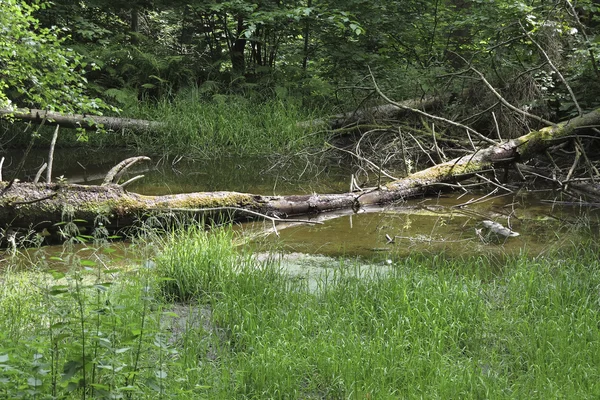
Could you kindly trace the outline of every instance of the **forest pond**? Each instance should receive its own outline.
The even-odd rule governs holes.
[[[472,255],[478,253],[536,255],[552,247],[580,240],[584,230],[580,227],[598,223],[598,208],[578,205],[574,200],[556,202],[558,196],[550,191],[533,192],[524,191],[509,195],[464,194],[460,192],[447,193],[436,197],[412,199],[400,204],[355,212],[349,211],[306,218],[322,220],[320,224],[278,224],[276,231],[271,223],[260,221],[241,225],[239,229],[252,236],[259,248],[277,249],[286,254],[300,253],[333,257],[358,257],[385,262],[388,253],[403,255],[415,252],[435,254],[441,252],[453,256]],[[320,193],[339,193],[348,191],[351,173],[356,171],[349,159],[306,157],[285,158],[281,156],[271,157],[224,158],[209,160],[190,160],[183,158],[154,157],[150,163],[136,166],[130,175],[142,174],[146,176],[128,187],[130,191],[150,195],[204,191],[235,191],[270,195]],[[54,176],[63,177],[73,183],[100,184],[108,169],[132,153],[104,149],[95,153],[78,154],[69,150],[61,150],[55,154]],[[31,180],[48,153],[32,151],[20,179]],[[486,220],[495,221],[518,232],[519,236],[505,238],[490,234],[481,223]],[[5,164],[5,175],[10,176],[11,170],[20,161],[20,154],[9,155]]]

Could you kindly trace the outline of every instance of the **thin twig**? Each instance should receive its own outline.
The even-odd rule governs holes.
[[[357,154],[351,151],[341,148],[340,148],[329,143],[327,143],[327,145],[339,151],[345,152],[352,155],[360,160],[367,162],[370,165],[376,169],[381,169],[378,165],[364,157]],[[387,177],[393,180],[398,180],[398,178],[396,178],[389,174],[383,170],[380,172]]]
[[[446,161],[446,158],[444,154],[443,156],[443,152],[439,147],[437,143],[435,131],[435,124],[432,124],[432,136],[433,140],[434,148],[438,157],[441,163]]]
[[[565,86],[570,94],[571,98],[577,109],[579,116],[583,115],[583,111],[579,104],[575,95],[571,87],[566,80],[559,70],[554,64],[547,53],[538,42],[534,40],[530,34],[519,21],[521,28],[529,40],[535,45],[546,60],[551,69],[556,73],[560,80]]]
[[[147,161],[152,160],[148,157],[144,156],[140,156],[138,157],[132,157],[124,160],[119,163],[112,168],[107,174],[101,186],[108,186],[106,185],[117,183],[119,179],[126,170],[139,161]]]
[[[597,176],[600,176],[600,173],[588,157],[586,152],[580,139],[578,136],[575,140],[576,144],[576,146],[578,146],[580,151],[584,158],[584,160],[588,166],[591,170],[590,172],[590,176],[591,180],[595,183],[594,174]]]
[[[495,124],[495,126],[499,140],[500,140],[501,143],[503,140],[501,136],[501,134],[498,122],[496,116],[494,112],[491,113]]]
[[[575,171],[579,162],[581,154],[577,145],[575,148],[576,153],[575,156],[574,161],[567,175],[566,179],[568,182],[571,178],[571,177]],[[564,189],[567,190],[567,185],[565,185]]]
[[[469,68],[478,75],[481,80],[488,88],[498,99],[500,102],[513,111],[531,119],[533,119],[546,125],[553,126],[557,124],[538,116],[527,112],[516,107],[510,103],[490,84],[482,73],[473,67]]]
[[[510,189],[509,189],[502,185],[489,179],[484,176],[480,174],[476,174],[474,175],[481,179],[482,179],[491,184],[508,192],[512,193],[514,191]]]
[[[426,154],[434,166],[438,164],[433,160],[433,159],[429,153],[425,150],[417,139],[409,132],[408,133],[408,134],[415,142],[424,154]]]
[[[477,151],[477,149],[474,144],[468,130],[466,132],[470,143],[473,148],[473,151]]]
[[[377,83],[373,74],[369,67],[369,71],[375,88],[378,94],[386,101],[391,104],[395,106],[412,112],[426,117],[430,119],[436,120],[458,127],[465,129],[478,137],[482,140],[490,144],[497,145],[498,143],[475,130],[474,129],[460,123],[445,118],[430,114],[426,112],[406,106],[400,103],[393,101],[382,92]]]
[[[233,207],[223,206],[225,207],[205,208],[194,209],[188,208],[167,208],[163,211],[193,212],[203,212],[220,211],[229,210],[241,212],[260,217],[270,220],[274,222],[292,222],[296,223],[319,224],[323,224],[323,222],[297,219],[285,219],[271,216],[254,211],[242,208],[237,207]]]
[[[36,133],[31,136],[31,139],[19,164],[12,178],[8,184],[0,193],[0,197],[4,196],[12,187],[18,180],[17,177],[21,172],[23,168],[29,153],[32,148],[40,128],[45,124],[46,119],[44,118],[40,124],[40,125],[36,131]]]
[[[40,178],[42,174],[46,169],[48,165],[46,162],[39,168],[39,169],[35,176],[33,183],[38,183]]]
[[[134,177],[119,185],[122,188],[124,188],[129,185],[136,181],[141,179],[145,177],[145,175],[138,175]]]
[[[496,194],[499,189],[495,188],[493,191],[487,194],[486,195],[476,199],[471,199],[467,201],[467,202],[452,206],[452,208],[460,208],[469,205],[482,202],[483,201]],[[511,193],[507,193],[496,197],[501,197],[509,194]]]
[[[57,125],[54,132],[50,146],[48,162],[46,174],[46,183],[51,183],[54,154],[55,146],[58,136],[60,125]]]
[[[568,5],[577,24],[579,25],[581,33],[584,38],[588,52],[590,56],[590,60],[594,71],[598,79],[600,80],[600,71],[597,64],[596,60],[596,56],[588,36],[585,31],[585,27],[581,21],[574,6],[570,0],[566,0],[567,5]]]
[[[0,182],[3,181],[2,174],[3,165],[5,160],[5,157],[3,156],[0,161]]]
[[[21,201],[10,203],[15,206],[20,205],[24,205],[31,204],[39,202],[46,200],[51,199],[57,196],[57,193],[52,193],[52,194],[45,196],[41,198],[25,201]]]

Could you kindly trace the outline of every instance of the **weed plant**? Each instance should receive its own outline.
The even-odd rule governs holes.
[[[463,259],[417,256],[392,259],[392,267],[378,271],[347,260],[324,272],[316,287],[301,279],[291,279],[282,264],[254,262],[237,249],[231,230],[190,230],[172,233],[162,244],[161,254],[150,264],[127,271],[107,271],[92,262],[71,257],[64,262],[76,268],[65,274],[5,273],[0,290],[0,389],[2,398],[225,398],[319,398],[326,399],[367,398],[486,398],[497,399],[598,398],[600,394],[600,264],[597,245],[590,242],[537,258],[523,256],[508,258],[498,270],[497,261],[481,256]],[[175,300],[186,300],[187,306],[171,304]],[[192,316],[203,316],[201,323],[194,323]]]
[[[236,267],[236,263],[240,261],[240,256],[233,245],[233,232],[229,229],[214,228],[209,235],[197,226],[182,230],[172,231],[164,237],[162,245],[166,250],[156,257],[156,275],[160,278],[159,287],[166,300],[184,302],[197,301],[219,292],[220,287],[228,278]]]

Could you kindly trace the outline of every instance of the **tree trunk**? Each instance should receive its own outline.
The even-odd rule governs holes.
[[[154,131],[166,127],[162,122],[144,120],[125,118],[75,114],[70,115],[35,109],[28,110],[24,109],[20,109],[13,111],[6,109],[0,109],[0,118],[12,118],[34,123],[39,124],[44,120],[46,125],[59,125],[64,128],[82,128],[88,130],[95,130],[99,128],[116,131],[123,130],[130,130],[139,132]]]
[[[244,75],[246,70],[245,61],[245,54],[246,40],[244,36],[243,37],[245,28],[244,19],[242,16],[237,16],[237,31],[236,36],[233,42],[231,50],[231,57],[232,67],[234,72],[239,75]]]
[[[276,217],[283,218],[342,209],[357,209],[370,205],[385,204],[425,194],[428,190],[439,189],[441,184],[458,182],[488,169],[525,161],[548,148],[572,137],[577,129],[600,124],[600,109],[566,122],[539,130],[501,144],[495,145],[415,173],[387,184],[376,190],[338,194],[323,194],[280,196],[266,196],[233,192],[214,192],[181,194],[158,196],[146,196],[127,192],[117,185],[101,186],[86,186],[56,183],[50,184],[14,183],[0,182],[0,225],[20,227],[35,226],[38,230],[71,218],[75,218],[92,222],[100,214],[111,220],[110,227],[115,228],[130,225],[154,212],[180,212],[185,209],[195,210],[233,207]]]
[[[328,118],[299,122],[297,126],[304,127],[324,126],[329,129],[337,129],[352,125],[356,125],[366,123],[371,123],[378,120],[400,120],[411,112],[392,104],[386,104],[384,105],[362,109],[358,109],[352,112],[338,114]],[[443,104],[444,100],[439,98],[431,98],[422,100],[406,100],[400,104],[410,108],[431,111],[439,107]]]

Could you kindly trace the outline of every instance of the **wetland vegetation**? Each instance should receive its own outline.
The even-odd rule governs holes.
[[[228,227],[207,231],[195,228],[166,235],[153,261],[141,260],[130,267],[113,269],[100,248],[94,256],[83,259],[73,252],[61,259],[65,273],[42,268],[4,272],[0,297],[1,393],[8,398],[86,398],[161,398],[561,398],[596,398],[600,392],[600,333],[598,328],[600,273],[597,242],[590,240],[537,256],[523,254],[500,259],[486,255],[455,257],[414,253],[405,257],[387,253],[385,265],[358,259],[342,259],[317,265],[321,272],[309,278],[301,270],[291,275],[275,260],[257,261]]]
[[[529,399],[600,398],[600,259],[598,209],[600,202],[598,143],[600,74],[600,10],[594,1],[439,0],[315,1],[53,0],[0,0],[0,210],[13,217],[0,223],[0,397],[10,399]],[[245,196],[307,195],[308,210],[322,193],[346,193],[356,201],[344,211],[305,216],[310,224],[270,220],[220,224],[166,210],[138,215],[131,226],[107,229],[115,215],[100,214],[82,221],[67,195],[70,183],[101,184],[109,167],[133,155],[150,155],[154,161],[113,180],[110,190],[137,174],[146,175],[126,188],[143,196],[182,195],[192,192],[236,191]],[[148,129],[108,129],[93,122],[94,115],[131,119]],[[385,202],[385,195],[412,178],[423,190]],[[20,181],[55,190],[46,196],[16,197]],[[87,121],[76,129],[60,127],[44,111]],[[37,206],[44,217],[29,226],[13,226],[16,220]],[[44,226],[51,203],[59,205],[59,223]],[[386,204],[360,203],[358,199],[377,195]],[[24,121],[32,109],[40,124]],[[62,244],[49,245],[52,234]]]

